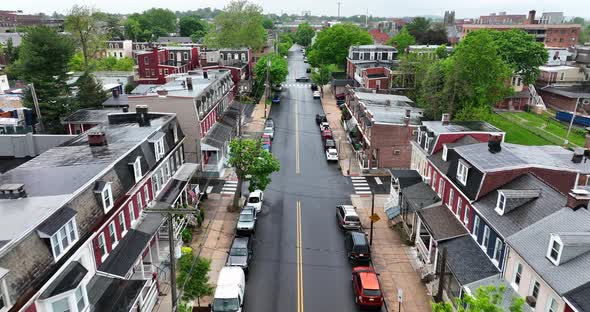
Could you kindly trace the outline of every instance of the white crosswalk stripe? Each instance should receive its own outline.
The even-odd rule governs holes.
[[[283,84],[283,87],[291,87],[306,88],[310,88],[311,86],[311,84],[299,83],[293,83],[291,84]]]
[[[360,195],[364,195],[371,194],[371,189],[365,177],[350,177],[352,182],[355,193],[355,194]]]
[[[236,193],[237,189],[237,181],[233,180],[227,180],[223,183],[225,184],[222,186],[221,194],[232,195]]]

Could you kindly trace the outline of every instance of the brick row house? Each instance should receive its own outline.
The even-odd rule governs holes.
[[[136,79],[139,84],[162,84],[166,83],[166,76],[173,74],[186,73],[199,67],[200,66],[199,47],[194,47],[169,46],[160,48],[155,47],[147,51],[140,51],[135,53],[136,61],[138,70]]]
[[[158,297],[157,275],[162,269],[160,258],[167,257],[159,249],[159,233],[165,221],[163,215],[144,212],[146,208],[156,205],[170,207],[191,202],[188,179],[196,171],[196,164],[186,164],[183,155],[184,135],[174,114],[150,113],[143,106],[135,113],[115,113],[108,115],[108,121],[59,146],[52,148],[20,166],[0,176],[0,212],[4,224],[0,232],[0,311],[53,312],[76,311],[151,311]]]
[[[532,247],[513,248],[510,241],[548,219],[557,218],[562,210],[575,211],[583,217],[587,211],[579,206],[587,207],[588,197],[583,191],[572,192],[572,189],[586,188],[590,166],[584,160],[584,152],[579,150],[573,152],[557,146],[525,146],[503,143],[504,132],[484,122],[451,122],[445,113],[441,122],[423,122],[412,145],[411,173],[419,174],[424,182],[392,185],[392,197],[397,197],[390,206],[399,208],[406,231],[415,241],[419,257],[423,263],[422,276],[427,281],[440,275],[442,251],[446,249],[446,272],[452,272],[443,282],[447,299],[475,291],[477,287],[487,284],[504,285],[512,292],[527,298],[526,310],[564,312],[566,293],[590,282],[590,278],[583,277],[577,282],[567,283],[567,287],[557,290],[551,282],[543,284],[540,278],[525,287],[519,287],[526,261],[541,261],[546,266],[551,259],[544,256],[542,260],[524,260],[515,264],[518,253],[531,251]],[[547,252],[550,234],[549,230],[544,237],[545,241],[538,248]],[[392,172],[392,176],[410,176],[407,172]],[[583,236],[584,229],[571,229],[579,234]],[[577,290],[575,301],[580,297],[581,290]]]
[[[346,71],[348,78],[354,81],[354,87],[358,87],[375,90],[390,89],[393,77],[391,69],[396,60],[398,51],[395,47],[383,45],[362,45],[360,46],[350,46],[348,55]]]

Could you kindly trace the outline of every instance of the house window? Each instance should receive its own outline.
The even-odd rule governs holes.
[[[77,308],[79,312],[83,311],[86,307],[87,306],[86,299],[84,296],[82,288],[82,286],[81,286],[76,289],[75,294],[74,292]]]
[[[498,197],[497,202],[496,209],[498,213],[503,214],[505,210],[506,200],[506,198],[503,192],[499,191],[498,192]]]
[[[556,237],[552,237],[550,247],[548,254],[549,259],[555,264],[558,265],[562,248],[562,244],[556,240]]]
[[[121,233],[121,238],[126,233],[127,229],[126,230],[125,216],[124,212],[121,212],[118,217],[119,228]]]
[[[439,197],[443,198],[442,197],[442,196],[444,188],[444,182],[442,176],[439,180],[438,189],[438,191]]]
[[[420,144],[421,144],[422,138],[422,133],[420,128],[418,128],[417,138],[417,142]]]
[[[151,71],[151,75],[154,76],[155,76],[155,69],[152,69]]]
[[[164,156],[165,152],[164,147],[164,143],[163,138],[159,140],[155,142],[154,141],[154,146],[156,161],[158,161]]]
[[[170,59],[173,60],[174,60],[174,53],[172,52],[170,52]]]
[[[149,57],[145,56],[144,59],[144,63],[145,65],[149,65]]]
[[[164,69],[165,76],[166,75],[170,74],[169,73],[169,69]]]
[[[520,284],[522,272],[523,269],[521,264],[517,262],[515,266],[515,268],[513,274],[512,286],[517,290],[518,290]]]
[[[435,190],[436,190],[437,173],[435,170],[433,173],[433,177],[431,183],[432,189]]]
[[[538,299],[538,297],[540,290],[540,284],[539,282],[535,280],[533,283],[530,295],[536,299]]]
[[[163,71],[160,67],[159,72],[160,77],[163,73]]]
[[[451,187],[449,191],[449,196],[447,205],[450,209],[453,205],[454,199],[454,189]]]
[[[135,180],[136,184],[141,179],[143,175],[142,174],[141,166],[140,157],[137,157],[133,165]]]
[[[469,169],[466,164],[461,161],[459,161],[458,164],[457,173],[456,177],[461,184],[466,185],[466,182],[468,173],[468,169]]]
[[[69,304],[69,299],[70,298],[66,297],[52,303],[51,307],[53,312],[70,312],[71,310]]]
[[[431,139],[430,137],[426,137],[425,144],[424,150],[425,149],[428,153],[429,147],[429,146]]]
[[[104,258],[107,254],[107,250],[106,246],[105,235],[104,233],[101,233],[98,238],[98,245],[101,256],[101,259],[105,259]]]
[[[188,52],[184,52],[183,54],[183,58],[184,60],[188,60]]]
[[[476,214],[475,213],[474,220],[474,224],[472,232],[472,235],[478,244],[479,244],[478,237],[480,226],[480,219],[478,215]]]
[[[462,202],[462,198],[460,197],[458,197],[457,200],[456,210],[455,212],[458,219],[462,218],[461,217]]]
[[[500,261],[501,254],[502,252],[503,244],[500,238],[496,238],[494,250],[493,259],[499,263]]]
[[[179,126],[175,125],[173,128],[173,135],[175,144],[177,141],[178,143],[178,129],[177,127]]]
[[[119,54],[120,59],[121,58],[123,58],[123,54],[121,51]]]
[[[110,223],[108,227],[109,231],[110,240],[111,240],[112,247],[113,249],[118,242],[118,240],[115,226],[115,222],[114,221]]]
[[[482,247],[486,253],[489,245],[490,231],[490,230],[488,226],[486,225],[484,225],[484,232],[482,244]]]
[[[468,225],[469,221],[470,210],[469,205],[466,205],[464,209],[463,218],[463,223],[466,225]]]
[[[547,303],[547,306],[546,311],[549,312],[557,312],[558,310],[558,303],[554,298],[550,297]]]
[[[149,69],[145,69],[145,76],[148,77],[150,76],[150,72]]]
[[[128,210],[130,218],[130,224],[134,224],[132,223],[136,220],[135,213],[134,205],[132,201],[130,201],[128,206]],[[139,192],[138,195],[138,199],[141,200],[141,197]]]
[[[72,218],[54,234],[51,236],[50,240],[52,247],[53,255],[56,261],[70,248],[78,239],[78,235],[77,230],[75,219]]]
[[[105,185],[105,186],[101,193],[102,202],[105,212],[109,211],[113,206],[113,199],[112,190],[110,182]]]
[[[442,159],[443,161],[447,161],[448,149],[447,145],[446,144],[444,145],[443,146]]]
[[[145,186],[144,184],[144,194],[145,202],[146,206],[148,204],[150,200],[149,195],[149,191],[147,183]]]

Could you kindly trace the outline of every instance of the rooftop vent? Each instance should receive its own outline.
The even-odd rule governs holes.
[[[501,151],[501,145],[502,137],[497,135],[490,135],[488,143],[488,149],[490,153],[495,154]]]
[[[140,127],[145,127],[150,125],[150,122],[148,116],[148,106],[146,105],[137,105],[136,108],[136,118],[138,123]]]
[[[584,149],[580,148],[575,148],[573,153],[572,160],[573,163],[581,163],[584,157]]]
[[[441,120],[443,125],[446,126],[450,124],[450,114],[446,113],[445,113],[443,114],[442,115],[442,120]]]
[[[193,86],[192,79],[191,77],[186,77],[186,83],[188,90],[193,90]]]
[[[107,144],[107,139],[105,133],[101,131],[96,131],[88,133],[88,142],[89,146],[106,146]]]
[[[27,196],[24,188],[24,184],[2,184],[4,185],[0,185],[0,199],[14,199],[23,198]]]

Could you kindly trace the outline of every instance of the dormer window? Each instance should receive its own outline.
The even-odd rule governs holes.
[[[560,240],[558,236],[551,235],[551,239],[549,244],[549,248],[547,252],[547,256],[552,263],[558,266],[561,259],[561,254],[563,247],[563,245]]]
[[[447,145],[445,143],[443,146],[442,156],[442,160],[444,161],[447,161],[448,149]]]
[[[79,240],[76,221],[75,219],[76,211],[68,207],[63,207],[52,215],[37,228],[37,232],[41,238],[48,238],[50,241],[51,251],[56,262]]]
[[[164,138],[165,134],[162,132],[157,132],[153,137],[149,139],[149,142],[154,144],[154,150],[156,162],[157,161],[164,157],[165,153],[164,142]]]
[[[506,198],[505,194],[501,191],[498,191],[498,195],[496,208],[495,208],[497,212],[501,215],[503,215],[505,210],[506,204]]]
[[[425,140],[425,144],[424,149],[428,152],[430,145],[431,138],[427,136]]]
[[[105,183],[104,187],[101,191],[101,196],[103,208],[105,212],[108,212],[113,206],[113,199],[112,190],[110,182],[109,183]]]
[[[464,185],[466,185],[467,178],[468,174],[469,166],[468,164],[461,160],[459,160],[458,164],[456,177],[459,182]]]
[[[143,175],[142,173],[141,166],[140,157],[137,157],[133,164],[132,163],[134,173],[135,181],[136,183],[140,181]]]

